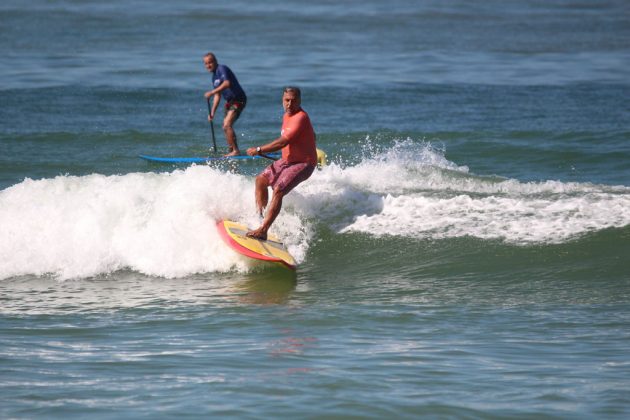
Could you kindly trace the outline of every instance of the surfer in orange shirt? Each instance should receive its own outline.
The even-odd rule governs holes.
[[[261,216],[269,201],[268,188],[272,187],[273,195],[267,213],[260,227],[247,233],[248,236],[260,239],[266,239],[268,230],[280,212],[284,196],[299,184],[310,177],[317,165],[316,136],[308,115],[301,107],[301,90],[296,87],[286,87],[283,92],[282,103],[285,112],[283,118],[282,128],[280,137],[262,146],[247,148],[247,154],[251,156],[260,155],[282,150],[282,157],[270,165],[257,176],[255,196],[257,208]]]

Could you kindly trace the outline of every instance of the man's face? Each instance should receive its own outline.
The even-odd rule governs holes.
[[[204,65],[209,72],[214,72],[217,66],[216,58],[212,56],[208,56],[204,57]]]
[[[298,97],[295,92],[287,91],[289,92],[284,92],[283,97],[283,107],[286,113],[290,115],[294,114],[299,110],[301,101]]]

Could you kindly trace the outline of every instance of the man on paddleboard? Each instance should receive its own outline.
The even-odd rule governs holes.
[[[213,120],[222,95],[225,100],[225,115],[223,123],[223,128],[228,144],[230,152],[224,156],[236,156],[240,154],[233,126],[246,106],[247,98],[235,75],[228,66],[218,64],[216,57],[213,53],[209,52],[204,57],[204,65],[208,71],[212,73],[212,77],[213,89],[206,92],[204,96],[208,100],[214,96],[212,107],[208,117],[209,122]]]
[[[281,210],[283,197],[299,184],[309,178],[317,165],[316,138],[309,116],[301,107],[301,90],[296,87],[285,87],[282,98],[284,113],[280,137],[262,146],[247,148],[247,154],[251,156],[264,154],[282,150],[282,157],[270,165],[257,176],[255,196],[257,208],[261,216],[268,203],[268,186],[274,190],[271,202],[265,217],[260,227],[247,233],[248,236],[260,239],[266,239],[268,230]]]

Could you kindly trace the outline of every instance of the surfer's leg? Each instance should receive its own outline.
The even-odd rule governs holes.
[[[282,206],[282,201],[285,193],[277,189],[274,189],[272,198],[266,215],[261,226],[257,229],[251,231],[247,233],[247,236],[265,240],[267,239],[267,233],[269,229],[277,217],[281,210]]]
[[[286,165],[282,160],[278,160],[266,167],[256,178],[255,184],[256,196],[256,204],[259,215],[262,217],[264,211],[267,206],[269,198],[268,193],[268,187],[275,187],[278,177],[283,171]]]
[[[255,197],[257,210],[260,216],[262,217],[264,210],[267,206],[268,202],[268,191],[269,183],[267,178],[263,174],[257,175],[255,186]]]
[[[273,187],[273,195],[264,219],[260,227],[247,233],[248,236],[254,237],[260,239],[266,239],[268,230],[280,212],[282,205],[283,197],[287,194],[299,183],[310,176],[315,167],[302,163],[291,165],[287,164],[282,160],[275,162],[267,167],[256,179],[257,206],[260,212],[267,206],[268,198],[268,187]]]
[[[224,156],[236,156],[241,154],[237,144],[237,141],[233,126],[234,123],[238,117],[238,113],[234,110],[230,109],[225,116],[223,124],[223,128],[228,145],[229,144],[230,152]]]

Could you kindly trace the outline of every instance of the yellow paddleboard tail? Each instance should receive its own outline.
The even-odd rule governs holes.
[[[228,220],[221,220],[217,222],[217,228],[220,235],[226,244],[239,253],[253,259],[278,263],[292,270],[296,270],[297,263],[288,251],[284,244],[279,241],[276,237],[269,235],[267,240],[260,240],[246,236],[249,228],[244,225]]]
[[[322,150],[318,148],[316,149],[317,153],[317,164],[319,168],[321,168],[327,165],[327,157],[326,153]]]

